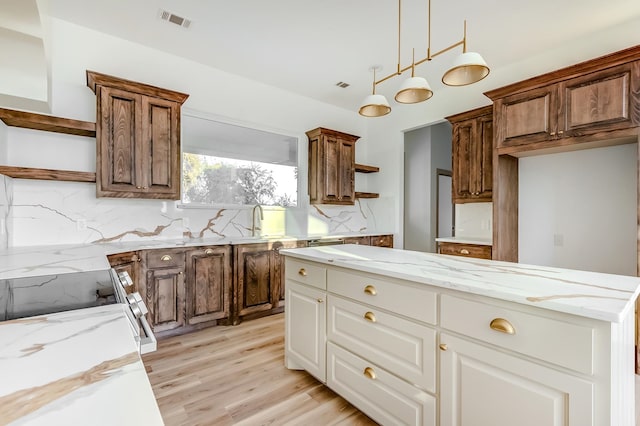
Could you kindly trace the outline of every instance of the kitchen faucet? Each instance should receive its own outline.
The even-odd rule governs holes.
[[[257,208],[259,212],[259,219],[262,220],[264,219],[263,212],[263,208],[258,204],[253,207],[252,212],[252,217],[251,236],[255,236],[256,227],[255,218],[255,214]]]

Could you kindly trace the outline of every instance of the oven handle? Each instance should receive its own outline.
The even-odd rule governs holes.
[[[156,351],[157,349],[157,340],[147,320],[144,315],[138,318],[141,325],[145,335],[145,337],[140,336],[140,353],[143,354]]]

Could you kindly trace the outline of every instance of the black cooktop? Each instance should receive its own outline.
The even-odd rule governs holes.
[[[96,271],[80,272],[0,280],[0,321],[78,309],[116,303],[112,280],[111,269]]]

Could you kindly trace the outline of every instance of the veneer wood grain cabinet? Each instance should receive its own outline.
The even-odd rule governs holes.
[[[380,235],[376,236],[371,236],[370,239],[370,245],[374,246],[392,248],[394,244],[393,235]]]
[[[557,72],[557,80],[544,85],[536,84],[538,80],[525,81],[513,86],[511,90],[501,88],[486,94],[494,100],[496,144],[501,153],[519,152],[523,150],[543,148],[550,144],[555,147],[579,142],[578,137],[593,141],[594,136],[606,137],[605,132],[628,129],[640,125],[640,62],[636,61],[613,66],[602,61],[601,65],[595,64],[586,72],[571,74],[568,70],[563,76],[563,69]],[[543,77],[553,79],[552,73]]]
[[[96,126],[96,193],[98,197],[173,199],[180,199],[180,107],[189,95],[94,72],[87,70],[87,85],[95,92],[97,103]]]
[[[230,245],[220,245],[222,246],[200,247],[186,252],[186,260],[185,305],[187,324],[192,325],[221,320],[230,318],[232,293],[232,250]]]
[[[493,106],[488,106],[463,113],[447,117],[452,125],[452,169],[453,174],[452,183],[452,199],[454,203],[481,202],[492,202],[493,176]]]
[[[492,259],[491,246],[488,245],[446,242],[438,241],[438,252],[441,254],[452,255],[485,259]]]
[[[273,241],[262,243],[234,245],[234,296],[233,323],[236,324],[243,320],[281,312],[285,309],[283,301],[285,297],[284,280],[284,259],[278,251],[283,248],[298,248],[307,246],[307,241]]]
[[[185,326],[185,287],[184,283],[185,265],[185,249],[159,249],[141,251],[142,261],[142,271],[145,281],[145,295],[148,312],[149,321],[155,332],[161,332],[176,329]]]
[[[139,254],[141,261],[140,272],[143,282],[141,294],[149,310],[148,319],[156,334],[160,332],[159,336],[186,332],[194,329],[228,322],[231,315],[232,285],[232,247],[227,245],[188,248],[143,250]]]
[[[354,205],[356,196],[354,183],[355,163],[355,144],[360,137],[324,128],[318,128],[306,132],[309,140],[309,195],[311,204],[327,204]]]

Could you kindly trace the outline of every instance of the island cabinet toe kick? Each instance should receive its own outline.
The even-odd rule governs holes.
[[[306,370],[381,425],[500,426],[524,425],[539,426],[566,426],[635,425],[635,396],[633,366],[633,310],[620,321],[608,321],[466,292],[440,285],[403,279],[393,274],[373,273],[366,267],[359,268],[321,257],[316,261],[301,248],[286,254],[285,273],[287,304],[285,311],[285,361],[288,368]]]

